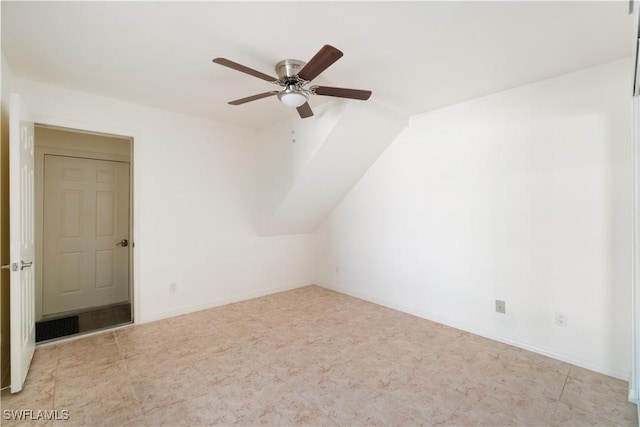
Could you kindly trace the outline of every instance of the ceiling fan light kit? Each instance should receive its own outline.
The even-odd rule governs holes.
[[[294,107],[296,108],[301,106],[307,102],[308,95],[292,86],[278,93],[278,99],[284,104],[290,107]]]
[[[318,95],[363,100],[368,100],[372,91],[318,86],[304,87],[316,77],[344,55],[341,51],[330,45],[324,45],[308,63],[299,60],[289,59],[278,62],[275,67],[277,79],[268,75],[224,58],[214,58],[213,62],[253,76],[285,88],[279,91],[271,91],[228,102],[232,105],[238,105],[275,95],[285,105],[296,108],[301,118],[312,117],[313,113],[307,101],[310,95]]]

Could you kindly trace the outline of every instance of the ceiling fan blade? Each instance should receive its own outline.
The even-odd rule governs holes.
[[[313,93],[320,95],[338,97],[354,99],[363,100],[367,100],[371,96],[372,92],[367,90],[362,90],[342,88],[331,87],[321,86],[316,86],[311,88]]]
[[[304,102],[306,103],[301,106],[296,108],[301,118],[306,118],[310,117],[314,115],[312,110],[308,102]]]
[[[233,105],[239,105],[264,98],[275,95],[279,92],[277,91],[269,91],[271,92],[267,92],[247,97],[228,102],[228,104]]]
[[[265,80],[269,82],[274,82],[278,80],[277,78],[270,76],[250,68],[234,62],[224,58],[216,58],[212,60],[213,62],[230,68],[259,78]]]
[[[328,45],[324,45],[316,54],[302,69],[298,74],[299,78],[307,81],[311,81],[331,65],[343,56],[343,53],[335,47]]]

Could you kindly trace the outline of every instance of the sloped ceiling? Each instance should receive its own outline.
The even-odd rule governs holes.
[[[627,1],[583,2],[147,2],[26,2],[2,1],[2,50],[14,74],[25,78],[146,105],[258,129],[296,114],[272,97],[241,106],[227,106],[227,101],[271,90],[269,83],[212,63],[211,58],[222,56],[272,75],[274,63],[286,58],[308,60],[324,44],[333,44],[346,55],[321,75],[314,83],[373,90],[373,100],[408,116],[630,55],[630,24]],[[327,101],[328,97],[313,97],[312,107]]]
[[[372,101],[363,105],[348,103],[342,105],[326,104],[317,108],[326,114],[315,120],[303,121],[292,119],[270,132],[263,132],[263,150],[273,153],[274,144],[277,151],[288,151],[291,157],[282,161],[271,162],[271,170],[276,170],[277,178],[282,178],[282,169],[293,166],[289,179],[281,179],[280,185],[274,185],[273,174],[264,176],[263,196],[269,196],[258,227],[258,233],[265,235],[296,234],[313,232],[340,202],[381,154],[407,125],[405,118],[381,108]],[[305,157],[295,152],[295,146],[314,147]],[[295,129],[295,138],[299,143],[288,143],[287,138],[289,129]],[[309,124],[306,130],[299,123]]]

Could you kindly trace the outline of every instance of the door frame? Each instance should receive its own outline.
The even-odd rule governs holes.
[[[640,418],[640,396],[638,387],[640,379],[640,117],[640,98],[635,93],[632,100],[632,145],[633,149],[632,194],[632,233],[631,252],[632,256],[631,269],[632,282],[631,297],[632,332],[631,341],[631,374],[629,380],[629,393],[628,400],[638,405],[637,411]]]
[[[640,419],[640,13],[637,0],[630,0],[629,4],[630,8],[629,12],[632,16],[633,46],[635,52],[634,63],[634,75],[632,95],[632,161],[633,165],[632,172],[632,214],[631,271],[632,275],[631,292],[631,310],[632,322],[631,329],[632,333],[631,340],[631,375],[629,379],[629,393],[628,400],[636,404],[636,411]]]
[[[131,322],[136,323],[140,309],[140,289],[136,284],[138,276],[137,259],[134,248],[137,236],[135,227],[138,207],[134,196],[136,189],[136,179],[135,156],[137,135],[134,131],[76,122],[62,119],[34,115],[35,126],[53,128],[65,131],[128,139],[130,143],[130,156],[123,160],[123,156],[115,154],[105,154],[47,147],[37,147],[36,150],[35,193],[42,195],[44,179],[44,158],[45,154],[62,155],[73,157],[95,158],[99,160],[107,160],[126,161],[130,163],[130,189],[129,196],[130,200],[129,215],[129,233],[131,244],[129,254],[129,281],[131,312]],[[44,220],[43,214],[36,217],[36,257],[38,268],[35,272],[36,280],[36,292],[42,296],[42,272],[43,248],[42,244]],[[38,305],[36,309],[36,320],[42,319],[42,306]],[[42,209],[42,200],[35,200],[37,211]]]

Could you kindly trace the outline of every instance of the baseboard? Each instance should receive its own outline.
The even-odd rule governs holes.
[[[138,324],[147,323],[172,317],[191,313],[234,303],[248,300],[291,290],[311,285],[312,283],[307,282],[280,287],[266,289],[248,293],[240,294],[236,296],[216,300],[207,303],[164,312],[156,313],[138,318],[135,319],[135,323]]]
[[[553,350],[533,345],[504,336],[498,335],[491,331],[484,330],[477,328],[472,325],[461,323],[451,319],[441,318],[437,316],[426,317],[424,313],[420,313],[407,307],[385,300],[380,299],[367,294],[350,290],[316,281],[316,285],[341,293],[412,315],[461,330],[493,340],[539,354],[583,368],[597,372],[626,381],[629,381],[628,375],[602,367],[566,354],[559,353]]]

